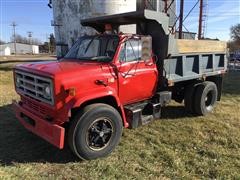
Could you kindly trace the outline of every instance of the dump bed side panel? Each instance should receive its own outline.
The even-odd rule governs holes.
[[[207,53],[202,53],[204,54],[186,54],[172,57],[164,60],[164,75],[166,79],[170,82],[178,82],[196,79],[201,78],[218,75],[226,72],[227,70],[227,61],[226,54],[224,53],[211,54]]]

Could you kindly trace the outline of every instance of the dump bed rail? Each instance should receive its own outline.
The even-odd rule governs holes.
[[[164,66],[165,76],[168,81],[169,82],[173,83],[178,82],[195,79],[207,77],[225,73],[227,70],[227,60],[226,55],[225,53],[221,53],[213,54],[204,53],[202,54],[185,54],[177,56],[174,56],[168,59],[164,59]]]

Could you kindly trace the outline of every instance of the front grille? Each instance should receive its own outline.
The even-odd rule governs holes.
[[[44,102],[52,105],[54,104],[53,93],[53,87],[52,80],[47,78],[42,77],[32,74],[25,72],[19,71],[15,71],[16,86],[17,90],[23,94],[31,97],[42,102]],[[47,86],[51,87],[50,88],[50,96],[47,96],[44,89]]]
[[[39,103],[35,102],[34,101],[24,97],[21,98],[23,105],[25,105],[30,108],[35,112],[42,116],[43,116],[43,117],[48,115],[49,111],[46,107],[39,105]]]

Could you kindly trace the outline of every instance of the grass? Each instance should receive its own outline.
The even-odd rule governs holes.
[[[24,129],[16,119],[10,105],[13,99],[18,99],[13,87],[12,68],[15,63],[4,63],[0,65],[0,93],[1,97],[0,102],[0,177],[4,179],[43,179],[47,178],[58,179],[163,179],[240,179],[240,73],[232,72],[226,75],[224,83],[224,92],[222,100],[213,113],[205,117],[195,117],[191,116],[184,111],[183,105],[172,104],[163,110],[163,115],[162,119],[154,122],[147,126],[134,130],[125,129],[120,145],[117,148],[109,157],[92,161],[82,162],[77,160],[67,148],[61,151],[52,146]]]

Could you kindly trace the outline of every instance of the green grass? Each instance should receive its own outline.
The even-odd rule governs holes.
[[[184,111],[183,105],[173,104],[163,110],[163,118],[159,120],[135,130],[131,130],[125,129],[120,145],[117,148],[109,157],[92,161],[81,162],[76,159],[68,149],[61,151],[52,146],[24,129],[16,119],[10,105],[12,100],[18,98],[14,91],[11,68],[15,64],[0,64],[0,92],[1,96],[0,105],[0,177],[8,179],[43,179],[47,178],[58,179],[132,179],[232,179],[240,179],[240,73],[232,72],[226,75],[224,83],[224,92],[222,100],[213,113],[205,117],[195,117],[191,116]]]

